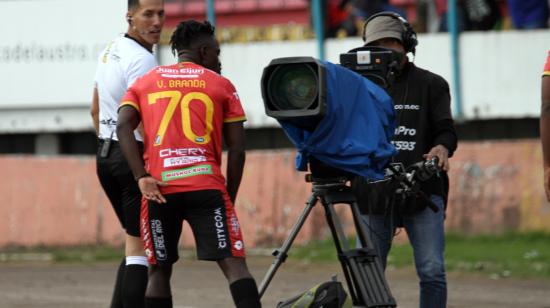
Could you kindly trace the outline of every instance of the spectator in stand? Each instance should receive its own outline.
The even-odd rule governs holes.
[[[483,31],[495,29],[501,19],[501,14],[497,2],[494,0],[457,0],[457,13],[458,31],[478,30]],[[448,32],[448,18],[447,14],[448,8],[448,0],[435,0],[436,10],[440,19],[440,23],[439,32]]]
[[[385,11],[395,12],[401,16],[406,19],[407,17],[405,11],[389,3],[389,0],[351,0],[352,12],[356,17],[360,18],[364,21],[374,14]]]
[[[364,21],[374,14],[384,11],[389,11],[394,12],[406,18],[406,12],[390,4],[388,0],[322,0],[322,5],[325,22],[325,37],[329,38],[333,37],[350,36],[356,36],[359,32],[359,28],[363,26]],[[310,1],[311,8],[311,0]]]
[[[352,36],[357,35],[358,29],[354,18],[350,13],[350,9],[349,0],[321,0],[322,11],[324,18],[325,27],[324,28],[326,38],[345,36]],[[312,11],[312,5],[310,0],[310,11]],[[310,17],[313,18],[313,13]]]
[[[508,0],[508,5],[513,25],[517,29],[539,29],[548,27],[549,9],[549,4],[548,0]]]

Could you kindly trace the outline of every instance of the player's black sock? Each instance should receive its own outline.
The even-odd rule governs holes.
[[[254,279],[250,278],[246,278],[235,281],[230,284],[230,290],[235,304],[237,308],[261,308],[261,305],[258,290]]]
[[[158,298],[146,297],[145,300],[145,308],[173,308],[172,299],[172,297],[164,298]]]
[[[125,308],[143,308],[144,306],[145,291],[146,289],[148,277],[148,267],[143,265],[137,264],[130,264],[126,266],[126,271],[124,280],[123,293],[123,302]]]
[[[121,308],[123,307],[122,296],[122,290],[125,273],[126,261],[124,257],[118,269],[116,279],[113,295],[110,308]]]

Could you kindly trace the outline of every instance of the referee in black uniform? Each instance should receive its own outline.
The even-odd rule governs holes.
[[[148,278],[147,273],[148,265],[140,235],[139,225],[141,202],[141,193],[118,144],[118,138],[116,134],[117,112],[120,101],[127,89],[138,78],[158,65],[152,47],[159,42],[161,30],[165,21],[163,0],[128,0],[128,11],[126,17],[128,24],[127,32],[111,41],[99,56],[95,80],[95,85],[91,113],[99,141],[97,156],[97,173],[101,184],[114,209],[116,214],[127,234],[125,242],[125,256],[119,268],[111,304],[111,308],[141,308],[144,304],[144,296]],[[142,141],[141,135],[136,131],[134,135],[137,141]]]

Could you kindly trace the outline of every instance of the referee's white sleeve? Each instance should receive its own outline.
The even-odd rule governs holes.
[[[131,61],[127,70],[127,87],[130,87],[136,80],[138,78],[144,75],[152,69],[158,65],[155,57],[151,54],[144,57],[140,56],[136,57]]]

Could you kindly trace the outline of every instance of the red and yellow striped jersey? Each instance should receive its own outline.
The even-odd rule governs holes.
[[[161,189],[162,194],[207,189],[217,189],[225,191],[225,179],[221,172],[222,139],[223,123],[242,121],[246,120],[242,106],[234,86],[229,80],[214,72],[194,63],[184,62],[173,65],[157,67],[137,80],[129,89],[122,100],[121,106],[129,105],[135,108],[140,114],[144,129],[144,156],[147,170],[152,176],[169,184]]]

